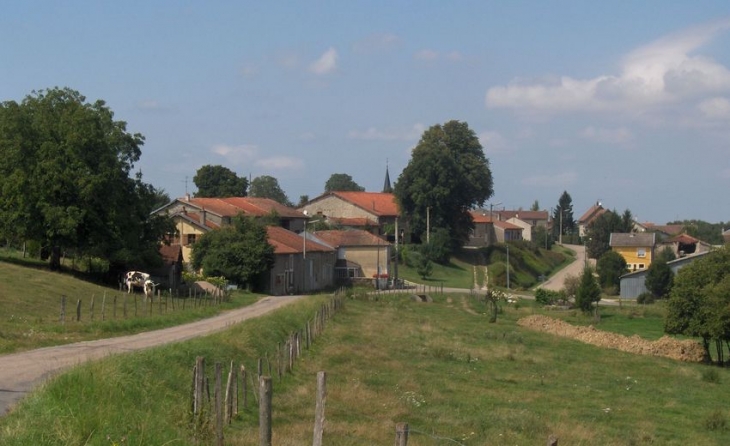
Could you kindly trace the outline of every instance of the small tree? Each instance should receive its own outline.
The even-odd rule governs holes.
[[[594,304],[600,301],[601,297],[601,290],[594,276],[592,268],[586,267],[582,272],[580,284],[575,296],[575,302],[577,307],[581,309],[584,313],[589,313],[592,311]]]
[[[645,282],[646,288],[652,293],[655,298],[663,298],[669,295],[673,283],[674,275],[670,267],[664,259],[660,258],[653,262],[652,262],[647,271]]]
[[[418,256],[416,268],[419,275],[424,280],[431,276],[433,268],[433,266],[429,256],[422,254]]]
[[[365,191],[365,188],[356,183],[350,175],[343,173],[336,173],[332,174],[325,184],[324,188],[325,192],[338,191]]]
[[[577,292],[580,285],[581,280],[579,276],[569,274],[565,278],[563,284],[563,290],[565,297],[569,299],[571,298],[575,298]]]
[[[610,288],[618,289],[620,285],[620,277],[627,272],[627,264],[622,255],[614,251],[608,251],[599,258],[597,262],[596,267],[599,278],[600,286],[605,289]]]
[[[241,217],[235,217],[231,225],[204,234],[197,243],[193,244],[192,257],[194,268],[198,269],[202,268],[205,274],[211,276],[222,276],[240,284],[252,284],[258,276],[271,268],[274,260],[274,247],[269,244],[266,228],[259,222],[251,218]]]

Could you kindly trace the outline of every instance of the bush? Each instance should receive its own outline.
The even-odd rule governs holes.
[[[652,293],[648,292],[644,292],[637,297],[637,303],[640,304],[653,304],[655,301],[655,297]]]
[[[549,290],[542,288],[538,288],[535,292],[535,301],[543,305],[553,305],[560,301],[565,299],[565,294],[560,291],[555,291]]]

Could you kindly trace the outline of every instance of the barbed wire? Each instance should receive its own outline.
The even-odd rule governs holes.
[[[408,430],[410,434],[411,433],[416,433],[425,435],[430,437],[436,440],[443,441],[447,441],[462,446],[466,446],[466,445],[456,440],[451,438],[438,436],[433,434],[415,429],[409,426]]]

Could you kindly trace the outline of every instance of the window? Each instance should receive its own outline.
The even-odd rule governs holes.
[[[641,258],[645,258],[646,256],[646,249],[644,248],[638,248],[637,251],[637,257]]]
[[[193,244],[196,242],[196,234],[187,234],[187,243],[188,245]]]

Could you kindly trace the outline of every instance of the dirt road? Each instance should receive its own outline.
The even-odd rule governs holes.
[[[36,386],[51,376],[63,370],[79,364],[113,354],[123,353],[185,340],[219,331],[245,320],[260,316],[300,299],[305,296],[278,296],[265,298],[253,305],[235,310],[207,319],[179,326],[127,336],[88,341],[0,356],[0,416],[5,414],[17,402]]]
[[[586,264],[586,260],[585,247],[582,245],[562,245],[565,247],[576,252],[576,257],[573,262],[549,278],[543,283],[538,286],[549,290],[558,291],[564,287],[564,281],[566,277],[570,275],[578,277],[581,275]]]

